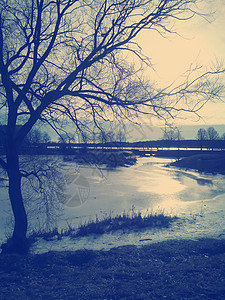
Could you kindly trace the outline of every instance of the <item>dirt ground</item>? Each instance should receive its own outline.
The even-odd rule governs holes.
[[[86,299],[138,299],[142,300],[149,299],[225,299],[225,240],[203,239],[198,241],[170,241],[153,244],[139,248],[132,246],[125,246],[105,251],[99,251],[81,250],[73,252],[50,252],[43,254],[22,256],[5,254],[0,256],[0,299],[35,299]]]

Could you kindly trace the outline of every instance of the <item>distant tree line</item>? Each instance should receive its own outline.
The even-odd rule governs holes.
[[[60,143],[85,143],[90,142],[97,143],[120,142],[126,142],[126,135],[125,130],[120,129],[117,129],[113,130],[109,130],[101,131],[97,133],[93,132],[88,135],[82,135],[78,132],[73,133],[71,132],[65,132],[60,135],[58,139],[59,144]],[[52,142],[51,137],[46,131],[42,131],[41,129],[36,127],[31,130],[27,135],[24,141],[24,145],[26,146],[44,143],[46,144]],[[0,146],[4,147],[5,134],[6,126],[0,125]],[[18,126],[18,130],[19,128],[21,126]]]
[[[213,150],[214,146],[214,141],[217,140],[225,140],[225,133],[223,133],[220,137],[216,129],[215,128],[211,126],[211,127],[206,128],[208,129],[201,128],[198,130],[196,138],[199,140],[201,149],[201,151],[204,146],[204,141],[211,141],[210,145],[212,150]]]
[[[91,132],[89,135],[85,134],[85,135],[78,132],[74,133],[66,133],[61,134],[57,141],[60,143],[77,143],[75,142],[81,143],[85,143],[89,142],[98,143],[117,142],[126,142],[126,137],[125,130],[103,130],[99,132]]]
[[[94,132],[88,136],[81,136],[74,133],[66,133],[66,132],[59,137],[58,140],[59,143],[72,143],[76,142],[81,143],[92,142],[97,143],[120,142],[126,142],[126,135],[125,130],[118,130],[117,132],[112,130],[102,131],[98,133]],[[204,146],[204,141],[211,141],[210,146],[213,151],[214,145],[213,141],[218,140],[225,140],[225,132],[220,136],[215,128],[211,126],[206,129],[202,128],[198,130],[196,138],[200,143],[201,150]],[[50,135],[46,131],[42,132],[39,128],[34,128],[28,134],[25,141],[25,145],[30,145],[42,143],[50,143],[51,139]],[[180,129],[176,127],[165,131],[163,135],[162,140],[171,141],[180,141],[184,139],[181,134]]]
[[[205,147],[212,150],[215,148],[215,141],[220,140],[225,140],[225,133],[224,133],[220,136],[216,129],[213,127],[211,126],[206,129],[202,128],[201,128],[198,130],[196,138],[199,142],[199,143],[201,150]],[[181,132],[179,128],[175,127],[175,128],[166,129],[164,132],[162,139],[163,140],[170,142],[176,141],[180,142],[179,141],[183,140],[183,137],[181,136]],[[207,140],[207,144],[206,142]]]

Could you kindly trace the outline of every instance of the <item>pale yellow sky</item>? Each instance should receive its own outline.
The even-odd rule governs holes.
[[[187,22],[181,23],[175,25],[176,31],[183,36],[181,37],[174,36],[167,38],[163,38],[158,34],[154,32],[145,32],[139,40],[145,54],[150,57],[155,71],[148,71],[149,78],[163,86],[168,85],[175,80],[179,80],[192,63],[196,63],[207,66],[211,65],[217,60],[223,60],[225,65],[225,0],[203,0],[203,6],[207,10],[215,11],[214,16],[214,21],[210,23],[199,17]],[[209,103],[201,110],[201,115],[203,118],[199,124],[225,124],[225,103]],[[191,118],[187,120],[178,122],[186,124],[196,123]],[[224,77],[224,83],[225,81],[225,74]]]

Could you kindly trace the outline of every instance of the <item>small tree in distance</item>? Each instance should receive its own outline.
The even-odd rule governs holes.
[[[163,140],[174,141],[176,140],[179,141],[182,139],[181,133],[179,128],[173,128],[175,129],[165,130],[165,131],[163,135],[163,139],[162,137]]]
[[[214,145],[214,141],[219,139],[219,135],[215,128],[211,126],[212,127],[208,127],[207,130],[203,128],[200,128],[197,133],[197,137],[196,138],[200,141],[201,149],[202,150],[204,142],[205,141],[207,140],[211,142],[211,148],[213,151]]]
[[[43,132],[42,137],[42,142],[45,143],[50,143],[51,142],[51,138],[49,134],[47,132]]]
[[[180,111],[194,111],[196,114],[203,103],[220,97],[221,88],[217,81],[211,81],[211,76],[224,72],[222,68],[195,76],[188,73],[184,82],[176,87],[172,86],[159,90],[145,80],[135,67],[128,63],[135,57],[148,65],[148,59],[143,55],[136,39],[142,30],[153,30],[162,35],[173,33],[171,22],[175,20],[190,20],[196,14],[197,0],[158,0],[154,1],[134,0],[86,0],[28,0],[1,0],[0,5],[0,88],[1,114],[7,115],[5,138],[6,159],[0,159],[0,165],[6,170],[9,181],[9,197],[15,222],[11,240],[3,248],[3,252],[27,252],[27,216],[24,206],[21,188],[22,178],[30,175],[26,172],[22,172],[20,167],[18,151],[26,137],[35,125],[40,121],[46,123],[59,134],[65,127],[65,120],[69,118],[74,124],[79,132],[93,133],[93,125],[100,130],[104,122],[111,122],[116,119],[130,120],[142,113],[157,117],[163,120],[173,119]]]
[[[25,141],[28,144],[43,143],[47,143],[51,141],[50,135],[46,132],[42,132],[40,129],[34,128],[27,134]]]
[[[197,133],[197,141],[198,139],[200,143],[201,151],[202,151],[204,141],[208,139],[208,135],[207,131],[203,128],[200,128]]]
[[[208,138],[211,143],[211,148],[213,151],[214,147],[214,141],[219,139],[219,135],[217,131],[216,131],[214,127],[209,127],[207,130]]]
[[[217,131],[216,131],[214,127],[209,127],[207,130],[207,135],[209,140],[214,141],[212,140],[217,140],[219,139],[219,135]]]

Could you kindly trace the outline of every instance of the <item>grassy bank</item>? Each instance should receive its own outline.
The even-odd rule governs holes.
[[[76,299],[80,300],[97,299],[125,299],[129,300],[136,299],[144,300],[155,299],[225,299],[225,240],[204,239],[197,241],[169,241],[141,247],[127,246],[112,249],[108,251],[96,251],[86,250],[71,252],[51,252],[43,254],[22,256],[14,255],[0,255],[0,299],[49,299]]]
[[[186,157],[177,161],[172,163],[171,165],[174,166],[187,169],[191,169],[196,170],[200,172],[213,173],[218,173],[225,174],[225,158],[224,154],[197,154],[199,155],[195,155],[188,157]]]
[[[140,230],[148,228],[149,229],[157,227],[158,228],[165,228],[169,227],[172,222],[178,218],[167,215],[162,211],[157,212],[151,211],[147,211],[144,215],[136,211],[133,206],[132,210],[125,213],[125,211],[121,214],[115,214],[111,213],[100,216],[96,215],[96,218],[88,221],[82,224],[78,228],[74,228],[70,226],[66,229],[60,230],[56,228],[47,232],[45,231],[33,232],[30,236],[31,241],[37,238],[43,238],[46,240],[50,240],[56,237],[60,239],[64,236],[69,236],[72,238],[87,236],[91,234],[95,234],[97,235],[115,231],[120,230],[126,231],[126,232],[134,230]]]

